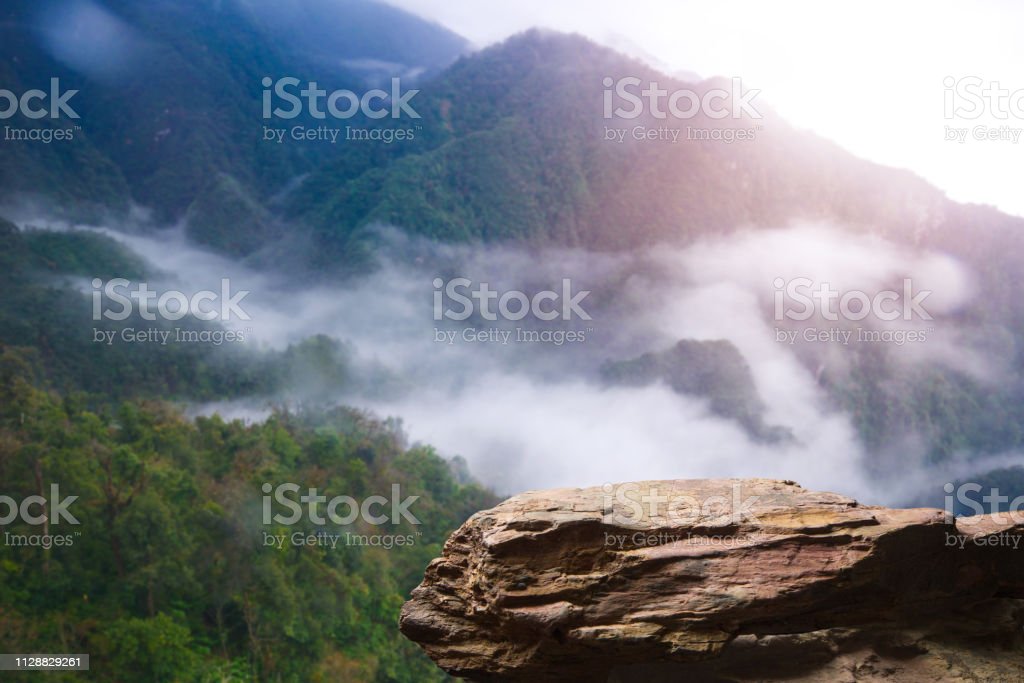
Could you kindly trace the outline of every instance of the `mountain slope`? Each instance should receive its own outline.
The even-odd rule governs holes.
[[[909,173],[885,168],[855,158],[828,141],[794,129],[754,98],[763,119],[713,120],[701,115],[685,121],[661,120],[645,115],[632,121],[603,118],[603,79],[633,76],[669,89],[689,88],[699,93],[729,84],[718,79],[690,85],[659,74],[646,66],[579,37],[532,31],[459,61],[437,81],[426,85],[418,104],[426,131],[413,145],[393,145],[383,170],[379,163],[369,171],[347,159],[356,150],[342,149],[342,158],[306,180],[291,208],[327,232],[325,240],[343,242],[354,229],[375,221],[390,222],[414,232],[445,239],[533,238],[541,241],[605,248],[621,248],[801,219],[827,218],[889,234],[933,228],[951,206],[940,192]],[[680,131],[680,140],[605,141],[607,128],[632,129],[636,125]],[[684,141],[688,126],[703,130],[751,129],[754,139],[729,143],[720,140]]]
[[[123,208],[130,200],[154,210],[158,221],[175,221],[183,216],[194,199],[229,174],[256,200],[262,202],[296,176],[314,169],[332,151],[330,144],[278,145],[263,141],[262,78],[291,76],[332,90],[346,88],[361,92],[393,68],[407,78],[437,72],[467,48],[464,40],[442,28],[394,8],[369,0],[318,3],[316,7],[295,3],[157,1],[140,4],[123,0],[56,0],[43,5],[15,0],[0,10],[0,85],[19,93],[59,77],[63,88],[79,90],[72,100],[81,119],[57,123],[81,125],[74,141],[49,145],[1,142],[6,153],[0,159],[0,183],[6,199],[33,194],[59,199],[66,208],[91,200],[106,207]],[[40,125],[19,115],[10,124],[25,128]],[[243,236],[245,226],[233,226]]]

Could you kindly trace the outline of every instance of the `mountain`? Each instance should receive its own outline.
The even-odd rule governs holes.
[[[368,84],[378,87],[385,84],[393,76],[424,80],[434,76],[471,48],[466,40],[441,26],[376,0],[237,0],[243,14],[293,61],[299,63],[307,62],[318,68],[333,69],[341,67],[361,75]]]
[[[188,418],[169,402],[133,401],[91,410],[81,394],[60,394],[37,384],[22,353],[0,346],[0,475],[5,495],[21,500],[49,489],[40,482],[55,482],[71,507],[55,514],[47,532],[23,519],[5,520],[0,555],[0,603],[4,611],[4,645],[20,651],[49,651],[60,648],[91,653],[92,678],[101,681],[297,681],[340,680],[362,683],[422,683],[446,677],[395,631],[400,605],[448,532],[476,510],[498,502],[492,493],[457,480],[457,472],[428,446],[410,446],[393,421],[380,421],[354,410],[281,412],[255,425],[213,417]],[[367,497],[396,489],[415,493],[414,519],[379,528],[360,519],[342,526],[305,519],[295,525],[271,523],[261,516],[261,488],[268,482],[306,482],[333,496]],[[57,673],[54,680],[71,681],[81,673]],[[283,539],[278,548],[266,543],[273,536]],[[3,680],[25,680],[15,672]]]
[[[646,353],[636,358],[608,363],[601,369],[601,375],[610,385],[629,386],[645,386],[661,381],[678,393],[707,399],[709,408],[714,414],[737,421],[755,439],[767,442],[777,442],[792,438],[785,428],[769,426],[764,421],[765,405],[759,396],[749,367],[735,346],[726,340],[705,341],[697,340],[682,340],[673,347],[663,351]]]
[[[914,174],[858,159],[835,144],[785,123],[763,100],[754,99],[761,120],[698,117],[682,123],[643,117],[630,121],[603,119],[603,79],[633,76],[670,90],[683,87],[699,92],[730,85],[721,79],[689,84],[658,74],[648,67],[577,36],[532,31],[462,59],[424,88],[417,102],[422,128],[414,141],[381,146],[368,152],[348,146],[289,195],[285,214],[313,230],[312,266],[326,273],[373,258],[375,224],[389,224],[433,239],[461,242],[519,241],[540,246],[563,245],[615,251],[662,243],[687,244],[702,238],[803,222],[826,223],[855,233],[875,235],[914,250],[927,249],[954,255],[975,273],[985,300],[962,316],[961,323],[1024,332],[1024,309],[1017,302],[1021,288],[1017,265],[1024,257],[1024,221],[987,207],[957,204]],[[685,138],[687,127],[724,134],[739,129],[751,130],[755,139],[734,141],[604,140],[606,128],[630,129],[634,126],[675,129]]]
[[[284,235],[308,228],[315,236],[315,264],[323,269],[364,259],[368,227],[381,222],[441,240],[510,240],[619,249],[805,220],[826,220],[909,244],[947,249],[977,265],[1023,249],[1014,237],[1023,222],[986,208],[959,206],[913,174],[860,160],[830,142],[790,126],[770,109],[766,94],[751,100],[761,118],[656,120],[649,111],[636,119],[603,118],[604,79],[629,77],[704,94],[715,88],[733,89],[724,78],[688,84],[578,36],[533,30],[471,55],[465,41],[435,25],[373,0],[321,0],[311,3],[242,0],[133,3],[122,0],[66,0],[45,5],[15,0],[0,10],[0,76],[15,92],[60,78],[63,89],[78,89],[73,102],[80,115],[74,144],[5,144],[0,180],[6,196],[49,198],[72,212],[76,203],[117,210],[133,202],[153,210],[158,222],[180,220],[193,208],[204,215],[257,216],[237,207],[260,205],[277,215],[227,226],[200,220],[191,232],[198,241],[239,253],[255,251]],[[262,78],[289,75],[325,88],[366,89],[383,75],[401,74],[417,90],[414,140],[276,144],[262,140]],[[668,139],[607,141],[608,129],[630,130],[637,125]],[[121,36],[109,45],[72,38],[78,26]],[[703,135],[750,134],[752,140],[685,140],[688,126]],[[383,131],[409,127],[409,120],[360,120]],[[49,125],[17,117],[18,126]],[[963,240],[965,231],[993,237]],[[295,123],[323,123],[301,116]]]
[[[289,40],[273,40],[277,27],[308,23],[298,4],[155,2],[142,9],[131,2],[58,2],[41,15],[35,4],[14,1],[5,6],[3,73],[19,75],[14,85],[27,88],[59,75],[65,88],[77,88],[82,130],[73,145],[3,145],[15,153],[0,158],[0,184],[11,197],[36,194],[73,215],[78,202],[91,212],[123,211],[134,202],[154,210],[156,222],[184,220],[191,239],[236,257],[255,257],[274,268],[286,249],[296,277],[342,278],[371,268],[379,252],[377,225],[390,224],[412,235],[450,243],[515,243],[539,250],[568,246],[615,254],[662,244],[676,245],[805,222],[881,238],[914,252],[947,254],[968,270],[979,297],[936,321],[962,346],[997,366],[995,381],[943,359],[904,364],[890,345],[861,345],[838,357],[828,345],[804,344],[793,350],[829,396],[830,408],[849,413],[875,467],[897,467],[910,435],[920,440],[929,463],[950,463],[967,456],[1000,456],[1024,448],[1024,347],[1024,310],[1019,265],[1024,256],[1024,221],[987,207],[957,204],[914,174],[856,158],[833,143],[790,125],[771,110],[767,95],[750,97],[750,85],[719,78],[688,84],[578,36],[533,30],[447,64],[465,45],[436,26],[376,5],[356,2]],[[386,62],[399,74],[415,70],[415,117],[360,118],[357,127],[372,139],[284,144],[262,141],[262,77],[289,74],[327,89],[368,87],[366,65]],[[721,106],[739,116],[713,119],[705,112],[684,120],[658,118],[650,108],[633,118],[605,114],[606,83],[629,77],[703,95],[722,89]],[[92,42],[54,41],[79,23],[120,37],[97,55]],[[428,52],[413,51],[394,35],[405,24],[424,34]],[[331,48],[330,17],[351,17],[351,34]],[[643,348],[613,364],[665,349]],[[324,125],[305,113],[293,125]],[[654,137],[633,139],[637,126]]]
[[[22,128],[77,126],[73,140],[51,145],[4,142],[5,153],[0,162],[0,183],[7,201],[28,195],[55,200],[72,215],[83,213],[83,206],[122,211],[131,201],[153,210],[158,223],[181,219],[195,199],[232,177],[253,201],[261,203],[295,177],[316,167],[331,151],[328,145],[274,145],[262,140],[262,79],[292,77],[328,88],[362,91],[394,72],[412,82],[440,70],[468,48],[464,40],[434,24],[373,0],[342,0],[313,3],[185,0],[181,2],[158,0],[142,4],[120,0],[54,0],[43,4],[16,0],[0,9],[0,84],[14,93],[41,87],[58,77],[63,90],[78,90],[71,101],[79,118],[40,123],[20,115],[9,122]]]
[[[713,119],[700,115],[684,122],[656,119],[650,111],[629,121],[603,118],[604,80],[633,76],[666,89],[730,90],[729,80],[713,79],[694,84],[678,81],[578,36],[533,30],[460,60],[424,88],[418,103],[423,129],[413,143],[391,144],[370,158],[351,148],[304,180],[289,198],[288,213],[312,227],[314,267],[328,272],[373,257],[376,224],[391,224],[418,235],[449,242],[524,243],[540,249],[566,245],[613,253],[658,244],[687,245],[699,240],[802,223],[825,224],[844,231],[881,238],[916,253],[924,250],[953,257],[968,270],[980,297],[936,323],[1005,370],[995,383],[948,362],[902,363],[890,345],[860,345],[838,359],[829,345],[807,344],[797,349],[798,356],[828,392],[836,409],[850,412],[871,456],[883,469],[900,461],[908,433],[921,436],[930,462],[950,462],[968,453],[998,455],[1024,447],[1024,376],[1024,348],[1013,340],[1024,337],[1024,285],[1018,271],[1024,256],[1024,221],[985,206],[958,204],[914,174],[859,159],[833,143],[788,124],[759,99],[753,100],[761,118]],[[672,141],[672,129],[685,138],[690,127],[716,139]],[[656,139],[639,141],[628,134],[636,125],[655,132]],[[627,131],[623,143],[605,139],[609,127]],[[725,141],[747,129],[754,139]]]
[[[425,131],[413,144],[392,144],[375,164],[356,163],[357,149],[344,148],[341,158],[310,176],[293,196],[291,210],[321,228],[325,245],[344,244],[353,232],[373,222],[388,222],[423,235],[450,240],[532,239],[540,242],[617,249],[668,240],[673,241],[802,219],[827,219],[911,241],[939,231],[955,207],[943,194],[909,172],[886,168],[853,157],[833,143],[794,128],[771,111],[764,96],[753,100],[761,119],[711,119],[701,114],[685,121],[659,120],[648,112],[633,120],[603,118],[604,78],[635,77],[670,90],[685,88],[703,94],[714,88],[732,89],[724,78],[688,84],[658,73],[649,67],[578,36],[532,31],[460,60],[424,89],[418,103]],[[607,129],[632,129],[634,125],[680,133],[679,139],[634,140],[628,135],[622,144],[604,139]],[[749,130],[753,140],[686,140],[687,126],[714,136]]]
[[[27,521],[4,526],[36,547],[0,546],[0,597],[5,641],[21,652],[92,651],[97,674],[115,679],[430,681],[444,676],[394,631],[402,601],[448,533],[496,497],[472,483],[466,461],[441,458],[430,446],[409,445],[398,418],[377,419],[340,402],[404,417],[506,489],[527,478],[597,476],[630,468],[798,471],[934,506],[943,482],[970,479],[1013,493],[1024,487],[1024,344],[1023,221],[982,206],[960,205],[909,172],[874,165],[782,120],[750,83],[667,74],[577,36],[533,30],[476,53],[444,28],[372,0],[8,0],[0,10],[0,110],[33,87],[74,109],[53,119],[13,114],[0,124],[0,478],[19,499],[41,494],[45,479],[67,481],[88,530],[72,547],[43,547]],[[499,614],[526,642],[496,652],[509,638],[424,607],[406,621],[406,631],[453,657],[449,669],[548,668],[550,651],[584,668],[620,651],[721,649],[732,664],[763,645],[823,657],[855,647],[857,666],[921,664],[912,677],[944,663],[917,650],[964,656],[960,643],[894,628],[870,643],[874,628],[891,628],[893,594],[944,612],[914,625],[947,627],[952,604],[1007,607],[1002,556],[954,552],[925,513],[867,509],[837,497],[764,480],[773,524],[748,528],[754,549],[710,551],[744,571],[783,566],[800,573],[783,599],[697,610],[737,631],[682,628],[674,611],[654,630],[632,618],[574,622],[575,607],[543,600],[568,574],[598,583],[578,594],[600,608],[608,586],[661,586],[674,547],[653,549],[651,568],[612,557],[585,513],[600,494],[561,491],[533,522],[504,525],[506,560],[527,547],[530,567],[481,565],[497,590],[479,619]],[[881,286],[893,288],[920,257],[940,261],[938,282],[958,303],[935,311],[930,345],[772,343],[772,277],[754,261],[789,255],[830,268],[828,240],[806,233],[737,261],[723,253],[805,222],[876,248],[859,259],[896,261]],[[412,546],[334,552],[308,544],[333,527],[303,522],[291,547],[267,548],[268,534],[288,535],[259,516],[269,482],[300,482],[360,498],[400,483],[421,499],[426,534]],[[150,320],[139,311],[99,329],[95,277],[195,291],[211,273],[250,281],[256,332],[242,344],[221,343],[232,329],[204,319]],[[430,331],[430,282],[439,322],[439,276],[460,277],[465,267],[505,290],[587,295],[585,320],[500,322],[487,332],[533,332],[521,343],[455,344],[457,335],[492,322],[480,311]],[[738,118],[627,116],[605,113],[606,84],[625,78],[716,101]],[[264,115],[264,102],[285,77],[301,87],[375,96],[394,116]],[[461,586],[457,553],[475,553],[490,512],[474,517],[427,576],[456,600],[480,600],[479,586]],[[790,543],[824,559],[830,570],[807,583],[814,571],[770,554]],[[905,559],[925,536],[935,541],[926,572]],[[815,601],[821,587],[851,586],[863,592],[838,592],[838,603]],[[846,631],[852,618],[883,619],[866,634]],[[991,618],[968,636],[1007,635]],[[775,332],[801,333],[822,322],[782,323]],[[822,636],[801,617],[843,628]],[[967,578],[936,601],[934,587]],[[978,679],[1006,670],[962,667]],[[580,504],[551,524],[565,499]],[[536,576],[539,542],[550,565]],[[462,653],[451,634],[480,648]],[[182,342],[154,343],[181,328]],[[625,622],[626,638],[605,638]]]

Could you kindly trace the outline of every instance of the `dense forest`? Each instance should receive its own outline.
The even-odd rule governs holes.
[[[77,496],[68,509],[79,524],[60,520],[44,529],[17,522],[3,527],[8,542],[0,544],[0,639],[7,651],[90,653],[94,675],[101,680],[192,681],[427,681],[445,678],[415,646],[399,637],[396,626],[399,607],[449,533],[473,512],[496,502],[491,494],[466,480],[428,446],[408,446],[398,424],[341,407],[324,412],[278,412],[260,424],[229,423],[217,417],[188,420],[171,404],[143,399],[91,408],[91,397],[82,393],[61,394],[44,388],[25,353],[6,346],[0,355],[0,476],[6,494],[18,501],[58,485],[61,498]],[[410,510],[421,524],[316,526],[307,519],[294,526],[264,525],[261,513],[262,483],[300,482],[330,495],[366,496],[389,494],[394,483],[406,494],[419,496]],[[266,546],[265,535],[298,533],[308,538],[318,532],[364,539],[404,536],[411,544],[386,548],[387,540],[342,544]],[[65,542],[26,541],[28,547],[10,539],[48,536]]]
[[[495,496],[471,481],[463,465],[439,457],[429,446],[409,445],[399,423],[343,407],[281,409],[259,424],[184,415],[182,401],[250,395],[270,396],[301,380],[305,391],[343,387],[351,378],[342,344],[320,336],[282,352],[232,351],[206,344],[104,348],[89,341],[89,299],[61,280],[83,274],[141,277],[148,266],[109,238],[90,232],[24,231],[0,222],[0,274],[6,294],[0,301],[0,477],[4,494],[17,502],[58,485],[61,497],[76,496],[70,511],[80,524],[31,525],[18,521],[3,526],[5,542],[0,544],[0,639],[6,652],[89,652],[97,680],[198,681],[427,681],[444,677],[396,628],[399,607],[449,533],[475,511],[497,502]],[[262,486],[265,482],[316,487],[327,496],[389,496],[393,483],[417,499],[412,510],[420,525],[317,527],[308,519],[292,527],[262,524]],[[412,544],[386,547],[373,540],[348,545],[267,547],[264,533],[362,537],[409,538]],[[44,548],[27,539],[71,535],[67,545]]]

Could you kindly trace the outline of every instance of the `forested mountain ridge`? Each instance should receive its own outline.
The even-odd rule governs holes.
[[[3,157],[3,187],[11,194],[55,197],[68,215],[123,211],[134,201],[155,209],[157,217],[184,219],[192,239],[232,255],[273,254],[292,240],[301,258],[286,260],[298,277],[332,278],[371,268],[378,250],[376,227],[385,223],[422,238],[455,243],[521,243],[539,249],[568,246],[608,252],[695,241],[807,222],[878,236],[911,249],[947,253],[970,269],[979,297],[947,319],[1009,368],[1020,367],[1022,349],[996,341],[1024,334],[1024,307],[1020,307],[1023,220],[983,206],[959,205],[913,174],[858,159],[831,142],[792,127],[770,109],[770,92],[752,99],[758,117],[657,119],[650,110],[633,119],[606,116],[607,83],[626,78],[701,93],[734,85],[723,77],[689,85],[579,36],[533,30],[445,65],[464,44],[432,26],[406,18],[432,38],[434,67],[416,81],[415,120],[386,118],[360,124],[381,130],[414,129],[412,139],[334,144],[274,144],[259,140],[261,74],[296,73],[330,87],[366,87],[368,74],[352,64],[342,42],[335,62],[301,62],[301,54],[266,39],[273,26],[259,4],[221,3],[216,11],[201,13],[197,3],[159,3],[145,13],[124,2],[100,6],[107,21],[123,22],[137,34],[141,53],[168,67],[160,81],[147,81],[145,69],[104,84],[102,64],[86,81],[41,47],[47,33],[35,27],[31,3],[7,4],[4,31],[13,32],[0,66],[11,73],[54,74],[70,79],[66,87],[81,87],[83,139],[57,146],[6,145],[16,153]],[[955,367],[894,364],[889,348],[854,348],[842,365],[826,361],[819,346],[796,349],[841,410],[851,410],[867,446],[877,450],[900,433],[924,431],[934,458],[943,460],[973,449],[995,454],[1023,445],[1017,425],[1022,385],[1014,369],[995,388]],[[256,381],[250,361],[220,360],[202,366],[208,377],[227,372],[244,393],[273,391],[281,382]],[[413,59],[400,44],[354,43],[378,57],[393,48],[396,63]],[[163,378],[177,392],[209,396],[205,383]],[[309,39],[321,50],[329,44],[322,31]],[[655,132],[655,139],[635,140],[632,129]],[[725,139],[725,131],[744,132],[750,139]],[[196,36],[176,36],[189,21]],[[710,139],[689,139],[693,128]]]
[[[582,37],[534,30],[469,55],[464,41],[432,24],[368,0],[350,0],[320,14],[320,23],[305,20],[315,8],[236,0],[216,4],[155,2],[143,11],[131,2],[58,2],[49,13],[20,0],[0,9],[0,77],[16,92],[59,78],[63,90],[79,90],[71,101],[81,118],[34,121],[15,116],[17,126],[76,127],[75,140],[42,145],[5,141],[0,170],[1,202],[38,197],[72,218],[95,218],[137,204],[153,211],[157,223],[186,219],[195,240],[240,256],[290,236],[313,234],[313,268],[329,272],[365,262],[374,247],[366,229],[381,222],[438,240],[506,240],[618,250],[662,242],[684,242],[746,228],[777,227],[796,221],[827,221],[908,244],[949,249],[978,265],[1009,250],[1018,255],[1021,221],[982,207],[959,206],[915,175],[857,159],[833,143],[792,127],[771,110],[771,92],[759,92],[749,101],[759,117],[656,119],[648,110],[635,119],[605,118],[606,83],[629,77],[669,90],[730,90],[734,79],[744,93],[759,88],[739,75],[685,83]],[[263,79],[291,76],[325,89],[378,87],[387,67],[402,80],[402,90],[420,90],[411,101],[419,118],[318,120],[305,114],[292,122],[262,117]],[[263,128],[293,125],[411,130],[413,139],[276,143],[263,139]],[[125,57],[125,65],[81,56],[96,44],[53,46],[79,26],[123,32],[108,58]],[[750,139],[686,139],[720,134],[727,128]],[[635,140],[632,132],[638,125],[656,139]],[[609,131],[627,133],[619,143]]]
[[[349,0],[309,5],[230,0],[213,4],[199,1],[134,3],[120,0],[37,3],[13,0],[0,9],[0,85],[19,94],[31,88],[47,89],[52,78],[59,79],[62,91],[78,90],[69,101],[79,118],[32,120],[18,114],[7,123],[20,128],[73,128],[74,139],[46,145],[5,139],[0,164],[0,201],[52,200],[72,218],[92,218],[125,211],[132,202],[154,211],[157,222],[180,220],[197,197],[213,189],[223,173],[236,180],[244,197],[261,204],[296,176],[314,169],[331,150],[327,145],[269,145],[262,140],[262,79],[293,77],[331,89],[349,88],[360,92],[390,75],[404,77],[408,86],[439,71],[469,47],[464,40],[441,27],[372,0]]]
[[[21,520],[4,525],[0,556],[0,639],[7,649],[23,652],[89,652],[95,680],[200,681],[426,681],[446,678],[409,644],[394,636],[399,606],[449,532],[473,512],[497,500],[478,486],[459,482],[448,463],[427,447],[407,445],[398,425],[345,409],[299,414],[282,412],[255,426],[213,418],[187,419],[172,407],[156,402],[130,402],[93,412],[83,394],[60,395],[41,387],[20,351],[0,347],[0,479],[8,496],[52,495],[55,490],[68,506],[45,530]],[[268,524],[261,518],[261,485],[298,481],[332,495],[366,496],[391,493],[395,485],[416,498],[411,509],[419,525],[375,527],[359,522],[344,527],[315,525],[307,518],[297,525]],[[270,547],[266,538],[297,533],[305,540],[326,533],[342,541]],[[362,539],[399,536],[410,540],[397,548]],[[79,680],[80,673],[54,673],[55,680]],[[8,673],[4,680],[31,680],[32,674]]]

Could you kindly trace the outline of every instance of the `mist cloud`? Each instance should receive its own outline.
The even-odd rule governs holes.
[[[556,486],[580,486],[639,479],[739,476],[790,478],[810,487],[843,492],[868,502],[894,503],[936,479],[924,459],[923,446],[908,434],[901,486],[874,473],[848,414],[837,409],[818,380],[822,364],[843,365],[850,350],[831,344],[788,345],[777,341],[771,314],[774,279],[803,276],[872,292],[906,276],[933,290],[934,334],[927,342],[886,349],[910,363],[944,363],[956,359],[985,377],[997,361],[973,356],[961,345],[964,335],[942,317],[965,307],[975,295],[970,273],[948,255],[909,251],[875,237],[845,233],[819,225],[780,230],[744,233],[683,248],[662,247],[615,254],[566,249],[533,250],[506,246],[452,246],[418,240],[386,228],[380,267],[369,276],[341,283],[303,285],[282,274],[253,269],[189,245],[178,231],[147,235],[105,231],[158,266],[157,286],[206,289],[228,276],[234,289],[246,289],[253,345],[279,349],[315,334],[325,334],[350,344],[355,367],[380,367],[397,380],[385,391],[371,385],[338,387],[336,401],[401,418],[410,438],[433,445],[445,456],[465,456],[474,475],[501,493]],[[473,320],[445,327],[433,319],[433,278],[458,276],[488,282],[493,288],[538,291],[570,278],[576,290],[591,290],[584,302],[593,320],[561,324],[566,329],[583,329],[586,341],[565,344],[436,342],[435,327],[513,330],[524,323]],[[765,423],[788,428],[794,438],[780,443],[761,443],[736,421],[711,412],[706,398],[678,394],[662,383],[638,387],[611,386],[600,378],[601,365],[667,349],[682,340],[729,340],[749,365],[757,393],[766,406]],[[239,401],[198,408],[235,417],[262,418],[270,402]]]

